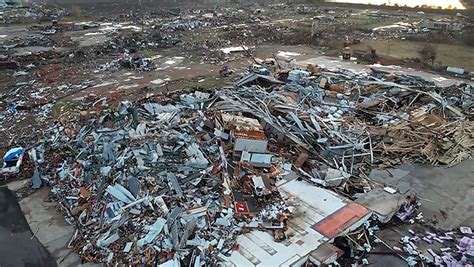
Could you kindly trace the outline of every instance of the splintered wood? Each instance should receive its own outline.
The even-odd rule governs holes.
[[[472,149],[474,145],[474,123],[470,121],[456,121],[451,123],[443,124],[432,123],[427,127],[422,124],[417,123],[403,122],[397,125],[386,127],[387,137],[380,142],[374,149],[387,159],[393,156],[404,157],[402,158],[418,161],[429,161],[432,165],[444,164],[448,166],[452,166],[457,164],[464,160],[472,157]]]

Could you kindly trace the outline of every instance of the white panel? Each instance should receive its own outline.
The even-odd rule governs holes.
[[[268,141],[266,140],[259,140],[243,139],[239,138],[235,140],[234,149],[234,151],[244,151],[260,153],[264,153],[267,151],[267,147]]]

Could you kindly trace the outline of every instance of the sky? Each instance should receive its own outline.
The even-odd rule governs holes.
[[[425,5],[437,7],[440,6],[444,8],[448,8],[449,7],[459,9],[465,9],[459,0],[329,0],[332,2],[356,3],[365,4],[371,4],[375,5],[388,4],[393,5],[397,4],[401,6],[407,5],[411,7]]]

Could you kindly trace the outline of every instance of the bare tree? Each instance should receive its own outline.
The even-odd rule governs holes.
[[[430,61],[433,66],[437,56],[437,48],[434,46],[430,44],[425,44],[423,48],[421,50],[420,48],[419,54],[422,61],[425,62]]]
[[[470,46],[474,46],[474,28],[473,30],[469,30],[465,32],[464,33],[464,41],[466,45]]]
[[[78,6],[75,5],[70,8],[70,12],[72,16],[78,17],[82,15],[82,9]]]

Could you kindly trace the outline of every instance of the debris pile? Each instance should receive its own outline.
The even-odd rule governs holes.
[[[253,229],[270,231],[276,241],[286,240],[285,229],[298,205],[291,196],[282,196],[276,186],[279,181],[300,178],[315,186],[331,188],[350,197],[377,185],[366,179],[372,167],[395,165],[406,159],[452,165],[472,156],[473,140],[471,87],[465,84],[442,89],[418,78],[380,73],[358,74],[345,70],[332,70],[315,67],[276,72],[274,76],[260,67],[253,69],[236,83],[240,86],[217,89],[211,92],[201,91],[179,95],[175,94],[157,97],[149,96],[135,102],[122,101],[118,107],[97,112],[66,113],[55,126],[48,130],[40,146],[30,149],[44,161],[36,162],[34,187],[38,188],[42,179],[52,187],[52,197],[65,209],[67,221],[78,228],[70,244],[87,262],[154,264],[172,261],[183,261],[187,264],[211,264],[221,261],[239,247],[236,237]],[[411,213],[402,209],[398,215],[404,221]]]
[[[326,162],[331,162],[336,156],[343,165],[348,157],[353,164],[355,158],[370,155],[370,162],[378,165],[387,166],[397,164],[406,159],[437,164],[453,165],[472,156],[473,139],[472,106],[472,86],[464,84],[457,85],[447,88],[439,88],[417,77],[405,76],[394,77],[388,73],[374,72],[374,76],[353,73],[347,70],[339,70],[334,72],[324,71],[312,75],[309,71],[294,70],[287,73],[288,83],[280,89],[269,92],[245,87],[239,91],[229,90],[224,110],[248,112],[272,125],[274,129],[282,128],[282,133],[292,132],[291,140],[309,151],[317,151],[321,157],[331,151],[331,157],[326,157]],[[278,84],[272,76],[251,73],[236,83],[244,86],[249,83]]]
[[[107,63],[101,65],[97,71],[95,72],[99,72],[113,69],[117,69],[121,68],[130,69],[138,71],[151,71],[154,67],[152,60],[147,58],[143,58],[139,56],[133,56],[127,53],[124,53],[119,57]]]
[[[251,152],[266,152],[266,140],[262,129],[258,132],[243,129],[247,123],[259,128],[258,120],[222,114],[222,118],[205,116],[210,112],[203,110],[203,104],[209,100],[209,94],[197,92],[189,95],[182,95],[180,101],[164,104],[152,103],[134,104],[123,101],[117,110],[91,120],[80,129],[72,117],[66,125],[59,125],[52,129],[47,142],[49,151],[46,155],[50,174],[41,176],[51,184],[54,197],[67,212],[67,220],[78,228],[70,245],[76,249],[84,260],[96,262],[127,262],[152,263],[184,258],[192,255],[192,260],[210,263],[218,260],[220,252],[225,255],[237,247],[233,240],[244,228],[257,227],[280,230],[291,213],[292,207],[285,204],[273,187],[275,174],[264,174],[257,166],[270,168],[275,164],[270,155],[253,154],[248,165],[228,158],[227,154],[232,153],[230,132],[226,130],[236,126],[232,132],[236,135],[234,153],[247,155]],[[260,146],[252,150],[253,133],[263,139],[256,141]],[[239,186],[242,193],[231,193],[241,179],[246,181]],[[252,165],[259,157],[265,159],[264,163]]]
[[[197,28],[209,26],[207,24],[197,20],[177,20],[175,21],[169,22],[162,25],[161,29],[164,31],[179,31],[192,30]]]
[[[66,9],[52,6],[41,3],[35,3],[31,5],[23,4],[19,1],[4,1],[0,6],[2,10],[2,17],[0,23],[7,24],[22,23],[26,23],[39,22],[42,20],[49,19],[53,16],[58,17],[66,15]],[[7,3],[7,6],[3,6],[1,5]],[[3,8],[8,6],[10,8]]]
[[[62,208],[66,221],[77,229],[69,244],[85,261],[109,264],[210,266],[220,264],[277,266],[295,259],[294,255],[321,256],[318,264],[333,264],[323,260],[340,256],[342,249],[347,262],[337,260],[344,266],[368,263],[367,255],[382,241],[375,234],[378,228],[395,221],[399,224],[424,224],[415,195],[403,202],[402,192],[369,176],[375,169],[394,166],[406,161],[451,166],[471,157],[474,144],[472,85],[459,84],[443,88],[416,76],[383,72],[375,69],[360,74],[346,69],[327,69],[310,63],[305,69],[292,58],[311,54],[309,48],[300,47],[294,52],[269,53],[275,44],[316,44],[327,55],[344,40],[343,58],[351,59],[351,46],[368,39],[377,39],[428,37],[429,31],[409,19],[408,11],[387,13],[317,6],[276,4],[265,7],[242,5],[237,8],[142,10],[99,18],[91,16],[94,21],[78,22],[76,16],[62,19],[67,14],[62,9],[32,4],[31,8],[7,9],[2,13],[5,23],[43,22],[2,34],[0,64],[6,78],[0,97],[0,139],[4,139],[1,178],[31,178],[31,187],[16,194],[26,195],[43,186],[51,187],[50,198]],[[438,230],[418,230],[403,238],[399,248],[389,248],[410,264],[425,264],[468,265],[472,255],[472,234],[468,228],[452,234]],[[414,247],[422,242],[447,244],[441,249],[433,247],[431,256]],[[245,56],[254,62],[243,75],[234,75]],[[382,57],[373,49],[368,53],[355,51],[374,64]],[[386,201],[395,204],[385,210],[370,204]],[[362,27],[383,21],[390,25],[374,29]],[[465,75],[465,69],[442,67],[448,72]],[[192,90],[176,91],[190,80],[196,83],[188,85]],[[448,25],[460,26],[461,18]],[[210,73],[219,74],[214,84]],[[254,58],[255,53],[268,59]]]
[[[421,205],[414,194],[410,194],[400,208],[399,212],[393,218],[394,223],[405,222],[409,223],[406,228],[400,228],[409,233],[402,235],[398,241],[392,246],[383,241],[380,237],[380,232],[383,228],[392,227],[390,224],[386,225],[382,224],[374,214],[372,218],[365,222],[364,226],[334,240],[334,244],[344,252],[344,256],[339,259],[338,263],[345,267],[355,263],[371,264],[376,262],[371,261],[371,255],[395,255],[404,260],[408,266],[471,266],[474,255],[474,240],[472,237],[472,229],[469,227],[459,227],[459,229],[453,229],[445,230],[435,227],[427,222],[423,217],[423,213],[419,212],[415,213],[418,207]]]
[[[422,262],[428,264],[433,264],[436,266],[470,266],[472,259],[474,256],[474,240],[472,237],[472,231],[470,227],[460,227],[460,230],[446,231],[437,230],[436,232],[427,230],[423,232],[411,230],[409,230],[410,236],[405,236],[401,237],[399,242],[402,246],[395,246],[393,249],[399,253],[404,253],[408,256],[407,261],[410,266],[417,266],[418,262]],[[425,243],[432,247],[427,249],[428,253],[424,253],[419,249],[420,243]],[[437,249],[433,248],[437,245]],[[440,251],[437,253],[434,251]]]

